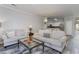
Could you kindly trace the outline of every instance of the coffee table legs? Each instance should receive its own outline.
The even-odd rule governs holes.
[[[19,39],[18,41],[18,49],[19,47]]]
[[[44,42],[43,44],[43,54],[44,52]]]
[[[29,49],[29,52],[31,55],[32,51],[31,50],[33,49]]]
[[[42,48],[42,51],[44,54],[44,42],[42,45],[43,50]],[[33,53],[32,52],[32,49],[29,49],[29,54]]]

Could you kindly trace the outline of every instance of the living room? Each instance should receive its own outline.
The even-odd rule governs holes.
[[[66,54],[70,54],[79,53],[79,49],[78,44],[79,44],[78,39],[74,40],[76,36],[75,36],[77,31],[77,35],[78,33],[78,29],[76,31],[76,26],[75,22],[79,19],[78,16],[79,5],[77,4],[78,5],[70,4],[72,5],[64,4],[49,4],[51,5],[47,4],[1,4],[0,7],[0,36],[2,46],[1,44],[0,47],[1,45],[0,51],[1,49],[0,54],[28,54],[26,50],[27,50],[26,47],[20,47],[18,48],[17,44],[14,43],[18,43],[18,40],[21,39],[25,38],[30,36],[29,33],[30,32],[32,31],[34,35],[32,36],[36,39],[38,39],[38,41],[41,41],[41,44],[39,45],[43,46],[43,50],[41,47],[35,48],[33,52],[37,54],[61,54],[59,53]],[[41,38],[37,37],[39,36],[38,33],[43,33],[43,31],[46,37],[47,37],[46,39],[42,37]],[[50,40],[49,36],[49,34],[52,38]],[[31,52],[29,48],[30,54],[32,51]],[[77,25],[78,23],[78,21],[77,21]],[[49,44],[51,45],[46,45]],[[62,35],[62,39],[61,37]],[[77,27],[78,28],[78,25]],[[53,34],[50,34],[51,33]],[[39,51],[36,51],[37,50]]]

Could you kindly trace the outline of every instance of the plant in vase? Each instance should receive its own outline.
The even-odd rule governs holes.
[[[33,37],[34,33],[32,33],[32,26],[30,24],[29,28],[29,32],[30,30],[29,35],[28,43],[29,45],[32,41],[32,35]]]

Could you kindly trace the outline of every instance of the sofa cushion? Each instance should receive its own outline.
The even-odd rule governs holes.
[[[51,33],[51,29],[47,29],[43,30],[39,30],[39,35],[42,36],[45,34],[43,33]]]
[[[8,38],[12,38],[15,37],[15,31],[9,31],[11,32],[7,32],[7,34]]]
[[[42,36],[43,36],[43,32],[45,32],[43,30],[39,30],[39,35]]]
[[[59,38],[59,41],[64,42],[66,42],[68,40],[67,36],[62,36],[64,37]]]
[[[6,35],[2,35],[2,39],[7,39],[8,37]]]
[[[51,38],[58,39],[64,36],[65,36],[65,32],[63,31],[56,31],[56,30],[52,32],[51,37]]]
[[[0,33],[2,34],[0,35],[2,39],[7,39],[8,37],[8,36],[6,32],[2,32],[4,33]]]

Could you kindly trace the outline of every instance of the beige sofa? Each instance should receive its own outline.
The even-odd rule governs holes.
[[[47,46],[61,53],[62,53],[63,50],[66,45],[67,41],[67,37],[64,31],[62,31],[58,29],[48,29],[44,30],[39,30],[39,32],[34,35],[34,39],[35,38],[44,42],[46,46]]]

